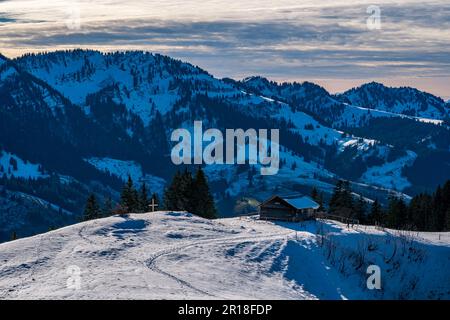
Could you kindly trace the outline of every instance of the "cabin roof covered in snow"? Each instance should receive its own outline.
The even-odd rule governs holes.
[[[292,206],[298,209],[305,209],[310,208],[315,209],[319,208],[319,204],[314,201],[314,200],[307,196],[302,196],[304,197],[295,198],[291,199],[283,198],[283,200],[290,204]]]
[[[260,206],[264,205],[270,202],[276,198],[279,199],[284,202],[288,205],[296,209],[309,209],[307,208],[317,209],[321,206],[311,198],[307,196],[303,196],[296,198],[283,198],[277,195],[273,196],[267,200],[260,204]]]

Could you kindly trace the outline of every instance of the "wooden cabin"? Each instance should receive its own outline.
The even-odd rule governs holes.
[[[265,201],[259,205],[259,211],[260,219],[265,220],[275,220],[298,221],[313,219],[320,205],[307,196],[303,196],[298,198],[285,198],[275,195]]]

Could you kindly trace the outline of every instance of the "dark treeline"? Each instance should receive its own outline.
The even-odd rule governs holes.
[[[123,186],[119,203],[114,204],[111,197],[106,197],[102,206],[94,193],[90,194],[86,202],[85,208],[83,216],[83,220],[90,220],[109,216],[117,214],[142,213],[150,211],[150,205],[152,202],[152,198],[154,204],[158,205],[159,201],[158,197],[156,193],[151,194],[144,181],[138,191],[135,187],[131,177],[129,175],[127,183]]]
[[[164,193],[164,207],[167,210],[182,211],[187,211],[208,219],[212,219],[217,217],[217,212],[212,194],[211,194],[206,177],[202,169],[199,167],[194,176],[186,169],[182,172],[177,171],[171,183]]]
[[[382,207],[377,199],[370,203],[361,196],[356,197],[352,193],[349,181],[339,180],[336,185],[332,196],[329,202],[328,213],[347,218],[358,219],[361,224],[377,225],[397,229],[424,231],[446,231],[450,230],[450,180],[445,183],[443,187],[439,186],[434,193],[430,194],[426,193],[422,193],[417,195],[408,203],[403,199],[393,194],[389,195],[389,202],[386,208]],[[313,196],[315,196],[317,191],[314,191]]]
[[[139,213],[143,213],[151,211],[152,205],[156,205],[159,210],[187,211],[208,219],[212,219],[217,217],[217,212],[213,198],[205,174],[200,167],[193,176],[191,172],[186,169],[184,172],[176,172],[171,183],[165,190],[163,203],[160,202],[156,193],[151,194],[144,182],[141,186],[139,190],[135,188],[131,177],[129,175],[127,183],[123,186],[119,203],[114,205],[112,199],[109,197],[105,199],[101,206],[95,194],[90,194],[86,202],[85,208],[83,216],[83,220],[88,220],[95,219],[117,214]]]

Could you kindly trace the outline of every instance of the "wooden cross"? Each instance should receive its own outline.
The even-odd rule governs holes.
[[[151,209],[152,210],[149,212],[154,212],[155,211],[155,207],[158,207],[158,204],[156,204],[154,198],[152,198],[151,203],[149,206]]]

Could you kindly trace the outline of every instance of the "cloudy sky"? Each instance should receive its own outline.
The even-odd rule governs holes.
[[[332,92],[338,92],[372,80],[395,86],[413,86],[441,96],[446,99],[450,98],[450,1],[383,0],[363,1],[339,0],[165,0],[158,1],[130,0],[126,1],[110,0],[0,0],[0,52],[9,57],[17,56],[26,52],[80,47],[104,50],[139,49],[166,54],[199,65],[216,76],[239,79],[251,75],[261,75],[277,81],[312,81],[322,85]],[[369,9],[374,4],[380,9],[380,29],[375,28],[376,12]]]

